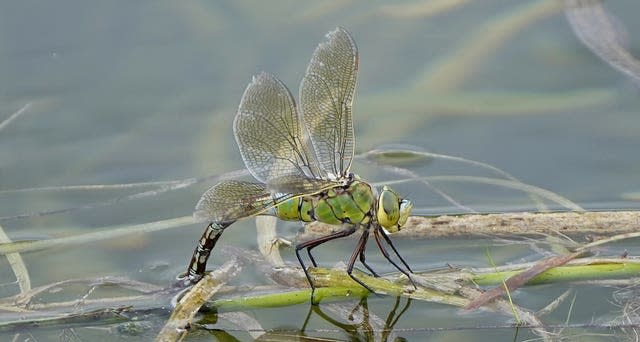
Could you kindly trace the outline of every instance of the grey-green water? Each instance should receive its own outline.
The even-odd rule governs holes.
[[[477,160],[499,167],[526,183],[551,190],[589,209],[640,208],[640,101],[633,81],[597,57],[575,36],[556,1],[486,1],[478,2],[452,1],[438,12],[426,12],[430,3],[409,2],[394,6],[362,1],[337,2],[268,2],[234,1],[4,2],[0,3],[0,223],[11,240],[43,240],[189,215],[207,184],[104,205],[100,204],[155,187],[15,192],[6,190],[74,185],[155,182],[217,175],[243,167],[230,127],[242,93],[252,75],[264,70],[279,76],[295,94],[312,52],[326,32],[339,25],[348,28],[358,44],[361,61],[354,107],[357,148],[362,153],[382,144],[411,144],[430,151]],[[167,286],[184,270],[203,227],[192,225],[180,228],[22,253],[33,288],[67,279],[115,276]],[[418,340],[512,340],[515,328],[475,329],[513,323],[513,317],[413,301],[396,325],[396,335]],[[396,241],[408,263],[420,271],[450,264],[488,267],[487,249],[498,265],[538,259],[540,255],[525,245],[501,245],[489,239],[422,241]],[[536,208],[525,195],[488,186],[444,183],[436,184],[465,205],[483,211],[510,211]],[[613,302],[617,289],[579,286],[569,323],[609,322],[622,313]],[[72,335],[86,340],[123,338],[117,330],[96,330],[86,323],[71,330],[68,326],[0,332],[3,338],[50,340]],[[639,3],[621,0],[605,3],[617,24],[626,29],[628,50],[640,56]],[[267,329],[300,329],[309,305],[248,312]],[[420,185],[395,186],[414,201],[418,215],[459,210]],[[553,284],[519,290],[513,299],[523,306],[538,310],[570,286]],[[412,168],[421,175],[487,175],[484,171],[468,165],[436,161]],[[347,239],[318,247],[317,260],[326,267],[347,259],[355,241]],[[221,243],[255,249],[255,235],[252,220],[236,223],[224,235]],[[348,339],[346,331],[314,315],[306,335]],[[0,295],[6,297],[20,292],[6,258],[0,260]],[[565,336],[589,336],[593,340],[615,339],[601,334],[625,335],[625,330],[563,329]],[[394,304],[395,298],[370,298],[369,310],[384,321]],[[374,171],[370,165],[356,163],[353,169],[376,183],[402,176]],[[605,249],[607,255],[640,254],[632,240]],[[159,313],[137,339],[152,339],[166,317]],[[569,300],[544,321],[550,324],[565,323],[570,304]],[[368,259],[378,270],[393,270],[371,247]],[[280,222],[279,233],[291,239],[300,228],[300,224]],[[70,294],[48,294],[49,298],[72,300],[85,295],[86,288]],[[95,204],[92,208],[42,215],[36,213]],[[2,126],[4,120],[29,103],[23,114]],[[516,341],[536,337],[526,330],[517,332]],[[224,256],[215,253],[209,268],[222,264]],[[244,340],[250,336],[232,329],[228,333]],[[282,252],[289,263],[296,259],[289,249]],[[189,338],[207,340],[205,332]]]

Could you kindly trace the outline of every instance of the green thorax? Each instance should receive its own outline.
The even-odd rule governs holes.
[[[275,207],[275,215],[284,220],[309,222],[318,221],[329,224],[339,224],[343,223],[358,224],[364,224],[369,222],[376,208],[374,208],[376,201],[374,193],[370,185],[364,182],[358,180],[354,180],[343,186],[334,188],[312,195],[294,198],[282,203]]]

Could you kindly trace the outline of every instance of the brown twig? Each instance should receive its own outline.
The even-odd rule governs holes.
[[[436,238],[445,237],[464,237],[484,235],[526,235],[559,233],[566,234],[601,234],[606,235],[626,233],[637,233],[640,228],[640,211],[603,211],[601,212],[585,212],[523,213],[481,214],[445,215],[433,217],[425,217],[411,216],[402,230],[392,235],[396,237]],[[315,234],[326,234],[327,230],[336,228],[320,223],[307,224],[304,240]]]
[[[530,280],[541,273],[551,268],[560,266],[577,257],[585,252],[575,252],[570,254],[546,259],[539,261],[535,265],[520,273],[511,277],[504,281],[503,285],[495,287],[483,293],[471,301],[465,308],[467,310],[475,309],[500,296],[506,292],[510,292],[524,285]]]

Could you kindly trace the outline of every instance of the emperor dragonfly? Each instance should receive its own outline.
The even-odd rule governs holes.
[[[225,228],[242,218],[263,214],[274,215],[282,219],[307,222],[317,221],[344,226],[338,232],[298,244],[295,253],[313,290],[315,286],[300,255],[301,250],[306,249],[313,266],[317,264],[311,253],[312,249],[325,242],[350,235],[360,229],[362,234],[347,264],[347,273],[365,288],[372,290],[352,273],[357,258],[375,276],[379,275],[365,262],[365,247],[371,230],[384,257],[411,280],[408,273],[412,270],[398,253],[386,231],[396,231],[405,224],[413,204],[385,186],[379,194],[368,184],[349,171],[355,150],[352,116],[352,105],[359,62],[357,48],[353,39],[345,29],[339,27],[326,35],[326,40],[316,48],[300,86],[300,107],[296,107],[292,94],[282,82],[270,74],[262,73],[255,76],[244,92],[233,125],[234,135],[245,165],[257,182],[230,180],[221,181],[206,191],[197,204],[194,217],[209,223],[198,243],[188,268],[186,280],[194,284],[204,276],[207,259]],[[400,268],[390,257],[382,242],[389,245],[407,269]]]

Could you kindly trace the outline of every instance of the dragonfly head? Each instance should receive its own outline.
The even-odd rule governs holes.
[[[378,223],[384,228],[391,233],[397,232],[406,222],[409,216],[413,206],[409,200],[401,198],[397,193],[387,186],[384,186],[382,191],[378,199],[377,213],[376,214]]]

